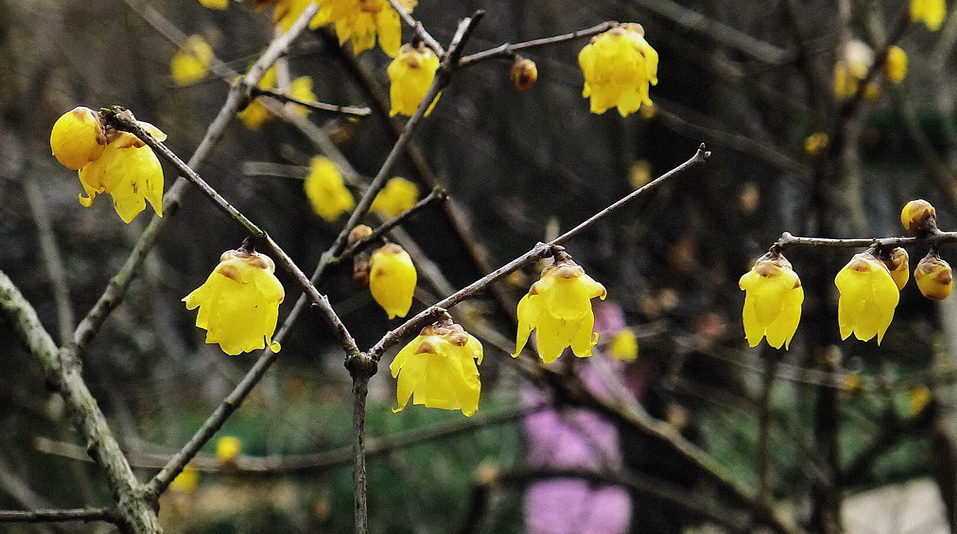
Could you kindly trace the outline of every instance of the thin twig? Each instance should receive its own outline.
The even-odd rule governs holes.
[[[458,64],[458,68],[464,68],[485,60],[496,58],[512,58],[517,51],[557,44],[589,37],[602,33],[618,25],[615,21],[607,21],[592,27],[568,33],[516,43],[505,43],[495,47],[463,57]]]
[[[0,523],[43,523],[77,521],[89,522],[96,521],[103,521],[115,523],[117,519],[115,510],[103,508],[84,508],[82,509],[49,509],[24,511],[6,510],[0,510]]]
[[[850,238],[846,239],[838,238],[802,237],[795,236],[788,232],[784,232],[774,245],[781,248],[798,247],[862,248],[877,245],[882,248],[925,246],[931,247],[947,243],[957,242],[957,232],[941,232],[925,237],[884,237],[862,238]]]
[[[367,107],[347,106],[337,105],[314,101],[303,100],[273,89],[257,87],[251,87],[251,96],[256,97],[256,96],[265,95],[280,101],[297,104],[316,111],[325,112],[331,112],[354,117],[363,118],[371,115],[371,110]]]
[[[448,198],[448,194],[444,189],[437,187],[430,192],[429,194],[403,213],[385,222],[374,229],[372,233],[357,242],[343,252],[336,260],[337,261],[350,257],[379,241],[383,237],[390,231],[433,204],[439,202],[445,202]]]
[[[548,243],[540,243],[524,254],[421,312],[387,334],[368,351],[368,355],[377,362],[386,350],[404,336],[418,328],[422,328],[434,315],[437,309],[449,309],[465,299],[483,290],[497,280],[525,266],[551,254],[553,247],[569,241],[589,229],[603,219],[616,212],[635,199],[649,193],[673,177],[678,175],[691,167],[704,162],[710,154],[702,144],[690,159],[602,210],[562,235]]]
[[[437,57],[441,57],[446,53],[441,45],[424,27],[420,22],[413,18],[409,12],[405,8],[399,0],[389,0],[390,3],[405,23],[410,26],[429,48],[433,50]]]

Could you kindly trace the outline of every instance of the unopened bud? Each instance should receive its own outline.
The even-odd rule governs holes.
[[[912,235],[920,237],[932,234],[937,231],[936,212],[935,208],[928,202],[922,199],[917,199],[909,202],[905,205],[901,213],[901,222],[905,229]]]
[[[899,290],[902,290],[909,278],[909,256],[905,249],[898,247],[891,250],[886,256],[882,253],[881,258],[883,262],[887,267]]]
[[[348,246],[352,247],[353,246],[360,241],[361,241],[371,235],[373,231],[369,226],[362,224],[355,226],[349,233],[348,238]]]
[[[526,58],[516,57],[516,61],[513,64],[511,71],[511,77],[513,85],[520,91],[524,91],[529,89],[535,85],[538,76],[537,67],[534,61]]]
[[[933,300],[944,300],[951,294],[953,287],[953,280],[952,269],[946,261],[940,258],[935,250],[931,250],[919,263],[915,271],[915,280],[922,294],[927,298]]]

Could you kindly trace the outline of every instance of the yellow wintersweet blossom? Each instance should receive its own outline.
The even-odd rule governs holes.
[[[742,316],[747,341],[751,347],[757,346],[762,338],[766,338],[770,346],[780,349],[783,344],[787,350],[799,324],[804,293],[799,277],[794,271],[789,261],[777,250],[772,250],[757,260],[751,270],[739,279],[739,287],[746,292],[745,300]]]
[[[179,85],[191,84],[204,78],[208,72],[209,66],[214,57],[213,49],[201,35],[192,35],[187,40],[177,51],[171,59],[170,69],[174,82]]]
[[[369,261],[369,288],[374,299],[386,312],[391,320],[396,317],[405,317],[410,309],[417,280],[417,272],[408,253],[400,245],[389,243],[378,249],[373,253]]]
[[[234,464],[242,449],[242,443],[239,438],[232,436],[223,436],[218,439],[216,443],[216,454],[217,460],[220,465],[225,465]]]
[[[910,18],[912,22],[923,22],[929,30],[936,31],[940,28],[946,16],[946,4],[945,0],[911,0],[909,8]]]
[[[953,289],[953,277],[952,270],[948,262],[940,258],[936,250],[932,249],[918,264],[915,270],[915,280],[922,294],[927,298],[933,300],[943,300],[950,296]]]
[[[309,173],[306,178],[304,184],[305,193],[315,213],[328,222],[332,222],[342,215],[351,212],[355,206],[355,200],[350,191],[346,188],[340,171],[332,161],[323,156],[317,156],[311,159]]]
[[[199,0],[200,3],[205,7],[212,9],[216,9],[223,10],[227,8],[229,0]]]
[[[246,108],[237,114],[247,128],[251,130],[258,130],[264,122],[273,116],[268,110],[257,98],[248,104]],[[288,95],[302,101],[315,101],[316,97],[312,90],[312,81],[310,76],[302,76],[291,81],[288,90]],[[277,82],[276,68],[272,67],[266,71],[256,86],[263,89],[274,89]],[[309,108],[294,103],[286,104],[286,110],[305,116],[310,112]]]
[[[446,321],[425,327],[415,338],[398,353],[390,366],[392,376],[397,379],[397,407],[394,412],[403,411],[411,397],[413,404],[448,410],[461,410],[465,416],[471,416],[477,411],[481,387],[477,365],[483,360],[483,348],[480,342],[457,324]]]
[[[886,75],[889,81],[895,84],[900,83],[906,76],[908,65],[908,60],[906,52],[898,46],[890,46],[887,51],[887,58],[884,69]]]
[[[398,55],[388,66],[387,71],[390,81],[390,96],[391,106],[390,115],[402,114],[411,116],[421,103],[433,81],[440,62],[434,52],[422,43],[417,49],[406,43],[400,49]],[[440,95],[438,94],[424,114],[429,115],[437,102]]]
[[[77,170],[101,156],[107,144],[107,140],[100,115],[90,108],[79,106],[59,117],[51,131],[50,143],[53,154],[62,165],[71,170]]]
[[[384,188],[377,194],[369,208],[371,212],[376,213],[384,217],[389,218],[395,217],[413,207],[418,199],[418,189],[415,184],[410,181],[400,177],[394,177],[388,181]]]
[[[163,174],[161,165],[151,148],[133,134],[105,128],[100,115],[89,108],[78,107],[62,115],[56,122],[51,132],[51,148],[58,161],[69,169],[77,170],[81,184],[87,196],[79,195],[80,204],[89,208],[97,194],[110,193],[113,197],[115,209],[125,223],[131,222],[145,207],[146,200],[151,204],[158,215],[162,217]],[[166,140],[166,135],[153,125],[138,121],[138,125],[159,141]]]
[[[520,300],[517,310],[519,324],[517,333],[516,350],[512,357],[517,357],[524,347],[532,331],[537,329],[536,348],[545,364],[555,361],[569,345],[577,357],[591,357],[593,347],[598,341],[598,334],[594,331],[594,316],[590,300],[598,296],[603,300],[607,294],[604,286],[585,274],[583,269],[566,255],[560,255],[551,266],[544,269],[539,280],[532,285],[528,293]]]
[[[848,42],[843,51],[843,55],[835,62],[835,71],[834,86],[835,96],[840,100],[848,99],[856,94],[860,84],[866,77],[867,73],[874,61],[874,52],[865,42],[856,39]],[[877,98],[877,86],[872,83],[865,88],[865,97],[869,99]]]
[[[314,29],[322,25],[333,23],[340,45],[351,39],[355,55],[374,46],[377,36],[381,49],[392,58],[399,52],[401,41],[401,22],[398,12],[393,8],[388,0],[321,0],[320,10],[310,22],[310,27]],[[400,4],[409,12],[417,5],[417,0],[399,0]]]
[[[815,158],[823,154],[829,143],[829,138],[827,134],[823,132],[815,132],[805,138],[803,144],[804,152],[808,157]]]
[[[932,204],[925,200],[921,199],[916,199],[908,202],[902,209],[901,216],[902,226],[912,235],[918,237],[923,237],[934,233],[938,230],[936,216],[936,210]]]
[[[851,260],[836,276],[835,283],[840,293],[838,311],[841,336],[844,340],[853,333],[860,341],[868,341],[876,335],[879,345],[893,318],[894,313],[899,300],[899,290],[886,265],[869,250],[854,256]]]
[[[612,338],[608,346],[608,350],[613,359],[621,361],[631,362],[637,358],[639,349],[636,335],[631,329],[625,328],[616,333]]]
[[[200,481],[200,474],[198,470],[191,466],[187,465],[183,469],[173,480],[170,484],[169,488],[174,491],[185,493],[190,493],[194,492]]]
[[[590,98],[591,112],[597,114],[603,113],[613,107],[617,108],[622,117],[638,110],[643,103],[647,106],[653,105],[649,95],[649,85],[657,85],[658,53],[644,40],[644,28],[639,24],[623,24],[593,38],[580,52],[578,58],[584,77],[583,97]]]
[[[269,6],[273,7],[273,12],[272,23],[274,27],[279,28],[282,33],[285,33],[299,17],[305,9],[311,4],[313,0],[253,0],[253,6],[258,11],[265,7]]]
[[[221,256],[219,264],[210,275],[204,284],[182,299],[189,310],[199,307],[195,326],[207,330],[206,343],[218,343],[224,352],[231,355],[262,349],[267,345],[276,353],[281,349],[280,344],[272,340],[278,317],[278,307],[284,298],[284,289],[274,274],[275,268],[274,262],[267,256],[244,248],[228,251]]]

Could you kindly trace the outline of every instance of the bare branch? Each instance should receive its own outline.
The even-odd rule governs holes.
[[[618,22],[608,21],[592,27],[564,34],[516,43],[505,43],[493,48],[463,57],[458,63],[458,67],[462,68],[470,66],[482,61],[495,58],[513,58],[517,51],[552,45],[585,38],[602,33],[618,25]]]
[[[81,521],[85,522],[102,521],[113,523],[117,522],[116,512],[112,509],[98,508],[85,508],[81,509],[49,509],[24,511],[6,510],[0,510],[0,523],[43,523],[60,522]]]

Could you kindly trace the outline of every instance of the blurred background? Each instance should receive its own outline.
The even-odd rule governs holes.
[[[410,248],[420,273],[413,313],[563,231],[692,156],[703,141],[712,157],[568,244],[568,251],[610,294],[598,313],[602,338],[592,361],[558,361],[603,394],[625,396],[707,453],[714,463],[801,530],[824,532],[951,532],[956,483],[954,389],[957,312],[952,299],[933,304],[908,285],[882,345],[839,339],[833,277],[855,250],[799,248],[785,251],[806,288],[803,320],[788,352],[746,345],[740,318],[743,295],[736,282],[783,232],[830,237],[900,236],[899,209],[908,199],[925,198],[936,206],[941,229],[952,230],[957,199],[954,51],[957,18],[952,14],[938,31],[904,21],[909,2],[864,0],[748,2],[726,0],[420,1],[412,14],[444,45],[461,17],[487,11],[465,52],[589,28],[606,20],[641,23],[660,60],[654,105],[630,116],[590,114],[576,57],[585,39],[527,51],[540,73],[535,87],[520,93],[509,82],[510,61],[492,60],[458,72],[412,140],[422,159],[401,158],[394,174],[416,182],[423,196],[436,184],[448,189],[450,202],[424,210],[392,236]],[[213,75],[180,87],[169,75],[178,33],[202,35],[226,66],[243,73],[271,41],[271,11],[240,1],[216,11],[193,1],[0,0],[0,269],[15,281],[58,343],[68,338],[125,260],[152,212],[123,226],[106,198],[82,208],[78,178],[50,156],[49,133],[56,118],[73,107],[121,105],[168,133],[167,146],[187,160],[225,99],[229,82]],[[753,512],[716,491],[711,479],[668,444],[632,425],[569,405],[547,385],[527,380],[513,363],[514,305],[537,278],[541,264],[470,300],[453,313],[485,346],[481,408],[474,418],[414,405],[397,414],[388,354],[370,385],[370,525],[372,532],[586,532],[593,518],[546,506],[580,490],[619,515],[625,532],[751,532]],[[239,438],[243,453],[233,462],[217,462],[214,438],[197,461],[198,480],[175,485],[162,499],[161,517],[168,532],[351,532],[350,383],[339,348],[323,322],[307,312],[292,329],[275,366],[218,435]],[[84,376],[141,477],[149,476],[186,441],[251,366],[256,354],[228,357],[204,338],[180,300],[205,280],[223,251],[239,247],[244,232],[192,192],[84,358]],[[275,117],[253,131],[235,119],[200,174],[273,237],[309,273],[345,223],[317,217],[303,193],[303,180],[320,136],[351,164],[350,187],[358,194],[384,161],[404,120],[382,114],[389,59],[378,46],[355,57],[323,28],[298,38],[283,66],[291,77],[310,76],[317,101],[371,107],[373,115],[357,120],[313,110],[311,133]],[[0,323],[5,362],[0,378],[0,509],[108,505],[110,494],[37,365],[6,325]],[[320,287],[364,349],[396,325],[353,280],[351,266],[334,267]],[[906,79],[895,85],[878,72],[865,99],[835,93],[835,66],[864,61],[845,52],[856,40],[878,58],[890,37],[910,58]],[[554,466],[618,473],[620,495],[597,494],[608,480],[592,480],[586,489],[540,488]],[[639,350],[633,361],[611,359],[606,343],[625,328],[636,334]],[[111,531],[108,525],[4,525],[10,532]],[[280,322],[299,296],[288,276],[277,272],[287,291]],[[581,443],[578,459],[562,464],[562,444]],[[814,133],[827,133],[827,149],[805,142]],[[669,498],[641,489],[643,484],[668,491]],[[926,252],[911,249],[912,266]]]

